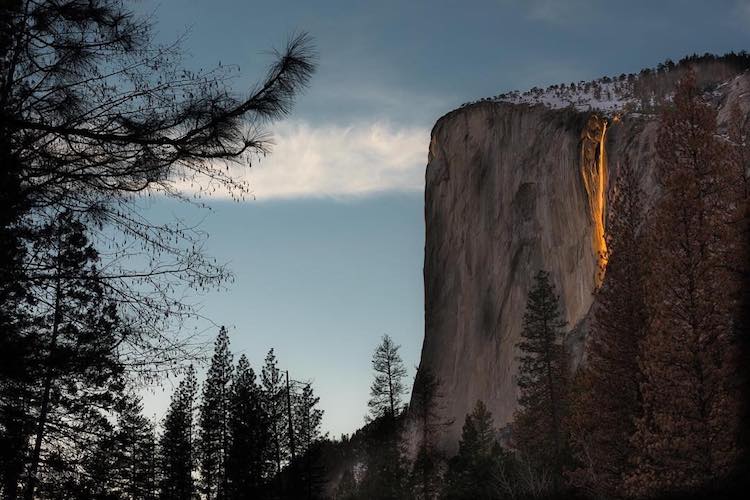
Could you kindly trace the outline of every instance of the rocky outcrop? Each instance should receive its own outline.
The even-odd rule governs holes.
[[[455,449],[464,419],[479,398],[488,405],[499,427],[510,422],[517,405],[517,348],[527,294],[534,274],[541,268],[550,272],[559,294],[571,333],[568,339],[575,367],[582,355],[587,321],[599,275],[607,206],[620,166],[628,162],[640,173],[645,193],[652,199],[657,193],[653,172],[658,121],[653,115],[626,114],[618,119],[572,109],[550,109],[544,106],[498,102],[483,102],[461,108],[440,118],[432,132],[426,176],[425,208],[426,234],[424,270],[425,296],[425,334],[420,365],[429,367],[441,380],[446,417],[454,420],[442,443],[448,450]],[[722,86],[714,94],[721,122],[727,120],[729,104],[740,99],[746,107],[750,77],[743,75]]]

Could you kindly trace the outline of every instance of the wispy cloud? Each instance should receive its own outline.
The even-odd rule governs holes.
[[[278,124],[273,131],[274,145],[272,153],[251,167],[231,166],[231,176],[249,182],[253,197],[258,201],[284,199],[311,198],[344,198],[368,196],[388,192],[413,192],[422,190],[424,185],[424,171],[429,143],[429,130],[417,127],[401,127],[383,122],[361,123],[344,126],[328,124],[316,125],[301,121],[289,121]],[[230,194],[219,189],[209,195],[214,198],[226,198]],[[185,182],[180,188],[189,192],[197,188]]]

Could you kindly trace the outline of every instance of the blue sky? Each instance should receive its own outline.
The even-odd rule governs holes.
[[[241,71],[233,86],[239,96],[245,94],[270,60],[268,49],[281,46],[290,33],[306,30],[316,39],[320,68],[290,118],[271,127],[276,139],[275,153],[248,172],[237,168],[236,174],[250,180],[256,199],[236,204],[217,197],[203,226],[209,234],[208,250],[235,270],[236,282],[229,290],[202,296],[203,312],[217,323],[229,325],[233,350],[246,353],[257,368],[270,347],[275,347],[281,364],[297,378],[313,380],[325,411],[324,428],[334,435],[354,430],[363,423],[371,376],[369,357],[383,332],[399,341],[411,377],[418,361],[423,332],[422,259],[424,240],[423,183],[430,129],[438,117],[466,101],[510,90],[637,71],[668,58],[678,59],[685,54],[750,49],[750,0],[677,1],[511,0],[477,1],[333,1],[164,0],[138,2],[137,9],[154,15],[158,41],[168,42],[185,33],[185,66],[196,69],[236,63]],[[172,201],[155,201],[149,209],[159,215],[193,213]],[[169,392],[158,390],[147,397],[147,410],[159,416],[167,403]]]

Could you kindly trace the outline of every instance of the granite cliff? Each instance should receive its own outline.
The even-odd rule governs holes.
[[[628,163],[638,172],[648,199],[659,195],[653,175],[658,121],[656,114],[635,110],[625,102],[608,101],[601,109],[577,105],[556,105],[553,99],[524,102],[516,96],[512,99],[492,99],[466,105],[440,118],[432,131],[426,175],[425,208],[426,232],[424,271],[425,301],[425,333],[420,365],[428,367],[441,379],[445,416],[454,420],[442,443],[447,450],[455,450],[465,416],[481,398],[492,412],[499,428],[509,423],[517,406],[517,350],[526,298],[535,272],[540,269],[549,271],[557,289],[571,333],[566,340],[571,350],[573,368],[581,361],[594,291],[600,280],[608,204],[621,165]],[[746,113],[750,106],[750,75],[742,73],[712,86],[707,95],[718,108],[720,127],[726,126],[732,104],[738,101]]]

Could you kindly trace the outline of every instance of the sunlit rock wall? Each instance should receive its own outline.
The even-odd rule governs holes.
[[[573,367],[580,361],[601,260],[602,238],[597,225],[605,221],[613,186],[622,165],[628,161],[639,174],[649,201],[658,194],[653,171],[658,122],[655,116],[625,115],[616,123],[609,117],[603,142],[604,119],[592,113],[517,104],[484,102],[461,108],[442,117],[433,128],[426,174],[425,210],[426,232],[424,271],[425,297],[425,335],[420,364],[430,367],[442,382],[445,416],[454,420],[442,443],[448,451],[456,448],[464,418],[479,398],[488,405],[499,428],[511,421],[517,405],[517,350],[526,298],[534,275],[541,268],[551,273],[571,332],[566,341],[571,350]],[[749,78],[744,75],[725,85],[713,96],[722,122],[726,120],[730,103],[740,100],[747,111]]]

